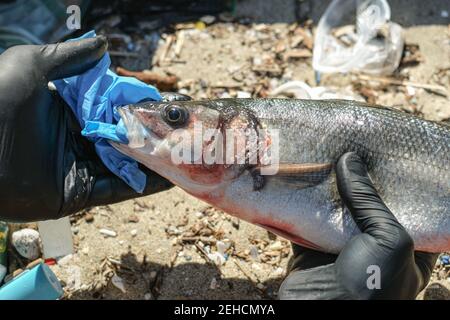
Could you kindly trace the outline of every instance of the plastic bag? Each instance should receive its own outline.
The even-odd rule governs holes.
[[[321,18],[316,32],[313,56],[313,68],[317,71],[325,73],[357,71],[373,74],[390,74],[399,66],[404,44],[402,29],[398,24],[389,21],[391,13],[387,1],[383,0],[334,0],[327,9]]]

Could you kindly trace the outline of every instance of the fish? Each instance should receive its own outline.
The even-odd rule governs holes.
[[[118,111],[127,130],[128,143],[110,142],[116,149],[138,161],[194,196],[230,214],[262,227],[297,244],[324,252],[339,253],[347,242],[360,231],[340,198],[336,183],[335,166],[340,157],[348,152],[354,152],[361,157],[380,196],[413,239],[416,251],[441,252],[450,250],[450,125],[430,121],[387,107],[373,106],[365,103],[347,100],[243,99],[224,99],[197,101],[185,99],[186,101],[146,102],[118,107]]]

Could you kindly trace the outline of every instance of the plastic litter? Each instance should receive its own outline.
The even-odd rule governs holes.
[[[215,253],[209,253],[207,254],[209,259],[215,263],[215,264],[219,266],[225,264],[227,260],[225,255],[223,255],[218,252],[213,252]]]
[[[114,274],[114,275],[111,279],[111,283],[123,293],[126,293],[126,290],[124,280],[120,277],[118,275]]]
[[[290,81],[281,85],[270,92],[270,96],[276,97],[277,96],[291,96],[297,99],[335,99],[354,100],[358,101],[365,102],[364,98],[348,88],[321,87],[311,87],[303,81]]]
[[[107,237],[116,237],[117,235],[117,233],[115,231],[103,228],[99,230],[100,233]]]
[[[400,62],[404,43],[401,26],[390,21],[391,13],[387,0],[334,0],[329,6],[320,20],[317,29],[314,43],[313,58],[313,68],[319,72],[330,73],[357,71],[373,74],[390,74],[397,68]]]
[[[111,140],[117,142],[128,143],[126,130],[120,117],[116,111],[116,107],[146,100],[160,100],[161,97],[157,89],[134,78],[118,76],[109,69],[111,61],[107,52],[96,66],[81,75],[54,81],[56,87],[59,93],[73,110],[79,121],[82,128],[82,134],[95,143],[96,151],[99,156],[108,169],[118,176],[137,192],[142,192],[146,184],[146,175],[139,169],[136,161],[124,155],[112,147],[107,140]],[[95,31],[87,33],[80,38],[95,37]]]
[[[441,263],[444,265],[449,265],[450,263],[450,255],[442,255],[440,258]]]
[[[38,222],[38,226],[42,244],[43,250],[44,258],[57,258],[69,255],[73,253],[73,246],[72,231],[70,222],[69,217],[65,217],[56,220],[52,220],[42,221]]]
[[[68,273],[67,284],[67,289],[72,290],[78,290],[81,288],[82,284],[82,280],[81,269],[80,267],[75,265],[71,265],[66,269],[67,275]]]
[[[64,294],[60,283],[56,276],[47,265],[41,263],[29,270],[26,270],[9,282],[0,288],[0,300],[54,300],[58,299]]]

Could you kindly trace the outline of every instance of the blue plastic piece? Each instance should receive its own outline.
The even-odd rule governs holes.
[[[60,298],[63,294],[63,290],[59,281],[55,275],[47,265],[41,263],[33,268],[25,271],[7,284],[0,288],[0,300],[55,300]]]
[[[134,78],[118,76],[109,69],[111,62],[107,52],[96,66],[80,75],[54,81],[57,90],[76,115],[82,128],[82,134],[95,143],[96,151],[99,156],[108,169],[118,176],[137,192],[142,193],[146,185],[146,175],[139,169],[136,161],[114,149],[107,141],[108,139],[116,142],[127,143],[126,130],[116,110],[118,106],[135,103],[145,100],[161,100],[161,96],[157,89]],[[95,37],[95,32],[91,31],[79,38],[68,40],[71,41],[83,38]]]
[[[450,256],[448,255],[442,255],[440,258],[442,264],[445,265],[449,265],[450,263]]]

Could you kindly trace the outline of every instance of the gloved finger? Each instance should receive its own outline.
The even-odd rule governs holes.
[[[426,252],[416,251],[414,254],[415,261],[416,265],[419,270],[422,276],[418,278],[422,280],[422,282],[419,287],[421,291],[426,286],[432,274],[432,272],[436,263],[436,261],[439,255],[438,253],[430,253]]]
[[[355,222],[361,231],[372,236],[383,244],[391,248],[399,249],[399,245],[409,247],[412,245],[412,240],[380,197],[368,174],[366,166],[357,154],[353,153],[346,153],[339,159],[336,170],[337,180],[337,186],[342,200],[351,213]]]
[[[332,300],[353,299],[358,298],[351,295],[351,293],[346,291],[344,287],[341,285],[336,276],[336,268],[335,264],[329,264],[305,270],[295,270],[289,273],[279,288],[278,299],[283,300]]]
[[[288,264],[288,271],[299,270],[304,270],[314,268],[318,266],[330,264],[335,262],[337,258],[337,255],[321,252],[311,249],[292,243],[293,255],[291,259]]]
[[[37,52],[36,50],[37,59],[40,64],[43,75],[47,77],[47,80],[53,80],[73,76],[82,73],[91,68],[102,58],[107,48],[107,39],[103,36],[97,36],[97,37],[61,43],[36,46]]]
[[[123,201],[130,199],[152,194],[158,192],[166,190],[172,187],[172,183],[151,171],[147,175],[147,184],[142,194],[135,192],[134,190],[118,177],[111,173],[100,176],[97,177],[92,189],[91,194],[86,207],[104,205],[110,204]]]

